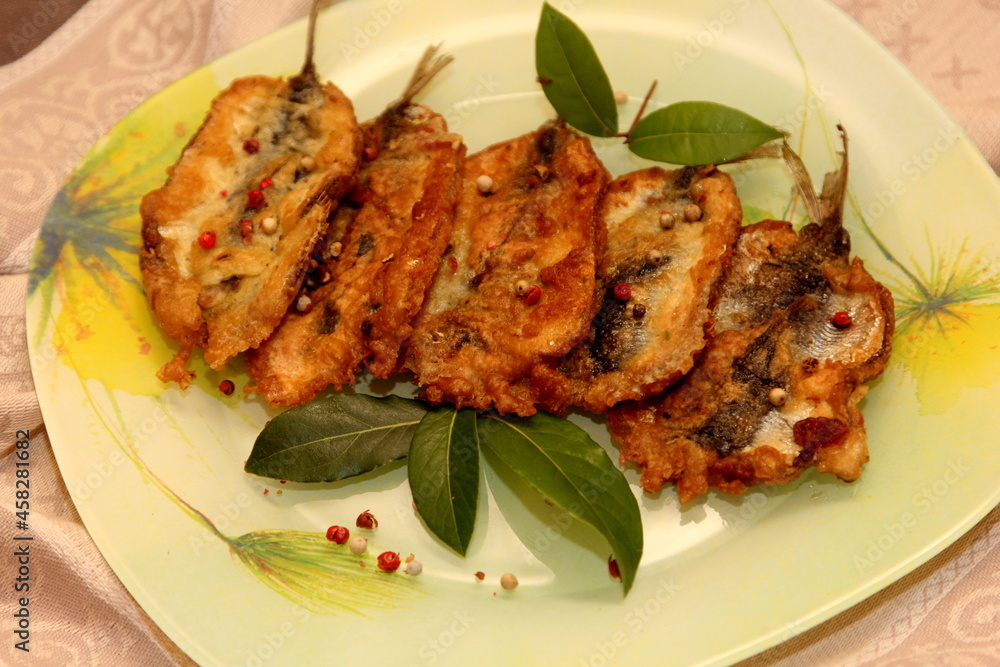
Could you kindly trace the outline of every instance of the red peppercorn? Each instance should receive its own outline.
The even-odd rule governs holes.
[[[609,556],[608,565],[610,576],[616,579],[621,579],[621,575],[619,567],[616,561],[613,556]]]
[[[367,529],[378,528],[378,522],[368,509],[359,515],[356,520],[356,526],[360,528]]]
[[[227,396],[232,395],[235,390],[235,385],[233,381],[229,380],[223,380],[219,385],[220,392]]]
[[[243,146],[243,150],[249,154],[256,154],[260,150],[260,146],[259,142],[255,139],[249,139],[244,142]]]
[[[248,206],[255,210],[259,210],[266,205],[266,201],[263,192],[259,190],[252,190],[248,192]]]
[[[265,189],[269,187],[273,186],[273,180],[269,177],[265,177],[259,184],[260,189]]]
[[[220,197],[225,198],[228,196],[228,192],[227,190],[223,190],[219,192],[220,196]]]
[[[542,295],[542,291],[540,287],[536,285],[532,285],[524,295],[525,302],[528,306],[532,306],[536,304],[540,301]]]
[[[401,561],[398,553],[388,551],[380,554],[377,560],[377,564],[380,569],[386,572],[394,572],[400,567]]]
[[[327,539],[334,542],[339,545],[342,545],[346,543],[350,536],[349,530],[346,527],[334,525],[329,527],[326,533]]]
[[[628,301],[631,297],[632,291],[630,285],[623,282],[616,285],[613,290],[614,298],[620,301]]]
[[[830,319],[831,324],[838,329],[843,329],[851,326],[852,322],[852,319],[849,313],[844,311],[837,311]]]
[[[210,249],[216,245],[216,235],[214,231],[207,231],[198,236],[198,244],[204,249]]]

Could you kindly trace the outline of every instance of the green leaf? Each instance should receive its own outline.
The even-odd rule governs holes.
[[[630,150],[641,157],[681,165],[700,165],[721,163],[738,157],[758,146],[783,137],[780,131],[737,109],[711,102],[679,102],[650,113],[639,121],[628,137]]]
[[[286,411],[272,420],[258,436],[245,466],[246,472],[275,479],[302,482],[334,481],[367,472],[406,455],[413,435],[427,408],[419,402],[394,396],[379,398],[358,394],[348,395],[336,394]]]
[[[618,564],[626,594],[633,583],[643,550],[643,535],[638,504],[627,481],[603,449],[580,428],[568,421],[542,413],[526,419],[490,414],[478,423],[482,446],[518,474],[525,482],[560,508],[597,529],[608,540]]]
[[[479,488],[479,445],[475,410],[456,410],[450,406],[427,413],[420,423],[411,443],[408,462],[409,482],[417,510],[430,531],[460,554],[465,555],[473,533]]]
[[[558,114],[570,125],[580,131],[597,136],[606,137],[615,135],[618,130],[618,111],[609,79],[590,41],[578,26],[546,2],[543,6],[535,41],[536,71],[544,93]]]

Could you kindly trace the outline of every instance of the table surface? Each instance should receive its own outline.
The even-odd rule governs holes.
[[[80,156],[95,140],[144,98],[202,64],[308,13],[308,0],[89,0],[0,0],[0,140],[0,430],[3,434],[0,479],[13,479],[15,430],[32,429],[33,568],[38,594],[32,597],[32,653],[16,651],[5,621],[0,660],[5,664],[62,665],[109,664],[184,665],[194,664],[145,615],[108,567],[78,517],[47,443],[28,364],[24,311],[28,266],[35,237],[55,192]],[[742,667],[785,665],[1000,665],[1000,507],[949,548],[901,580],[824,623],[738,665]],[[845,11],[910,69],[950,112],[997,171],[1000,160],[1000,0],[955,3],[931,0],[834,0]],[[5,492],[0,515],[3,536],[14,534],[14,503]],[[16,559],[1,558],[0,581],[15,580]],[[8,609],[14,593],[5,588],[3,608]]]

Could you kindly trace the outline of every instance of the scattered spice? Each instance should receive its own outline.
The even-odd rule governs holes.
[[[643,319],[646,313],[646,306],[640,303],[637,303],[630,306],[631,314],[632,318],[638,320]]]
[[[359,536],[354,536],[349,539],[348,545],[351,552],[356,555],[361,555],[367,551],[367,544],[368,540],[366,538]]]
[[[233,381],[227,379],[222,381],[219,385],[220,392],[227,396],[229,396],[233,394],[235,390],[235,385]]]
[[[632,292],[630,285],[627,283],[623,282],[617,284],[613,289],[614,298],[620,301],[627,301],[631,298]]]
[[[378,528],[378,521],[371,513],[369,510],[365,510],[356,518],[356,527],[364,529]]]
[[[700,206],[692,203],[684,209],[684,219],[688,222],[696,222],[702,218],[703,212]]]
[[[675,224],[676,220],[676,216],[671,212],[661,211],[659,218],[659,223],[662,229],[669,230],[673,228]]]
[[[608,559],[608,566],[610,577],[621,580],[621,575],[619,567],[617,562],[611,554]]]
[[[412,576],[416,576],[422,573],[422,564],[418,561],[412,559],[407,561],[405,569],[405,573]]]
[[[276,218],[272,217],[266,217],[261,221],[260,226],[263,232],[269,235],[273,234],[277,231],[278,227],[278,222]]]
[[[520,296],[524,296],[528,291],[531,287],[530,283],[526,280],[520,280],[515,283],[515,292]]]
[[[781,406],[785,404],[789,395],[786,390],[780,387],[773,387],[768,394],[768,399],[771,404],[775,406]]]
[[[246,140],[243,144],[243,149],[246,153],[250,154],[254,154],[258,153],[260,149],[260,145],[258,140],[252,138]]]
[[[308,313],[312,308],[312,302],[309,296],[305,295],[300,295],[295,303],[297,312]]]
[[[221,190],[219,194],[220,194],[220,197],[225,198],[228,196],[228,191],[226,190]]]
[[[481,571],[477,571],[474,576],[480,581],[483,581],[485,578],[485,573]]]
[[[314,158],[310,156],[305,156],[300,160],[299,167],[301,170],[306,172],[310,172],[314,170],[316,166],[316,162]]]
[[[259,182],[259,188],[263,190],[269,187],[273,186],[273,181],[270,177],[266,177]]]
[[[657,266],[661,264],[664,258],[663,254],[660,250],[654,249],[650,250],[646,257],[646,263],[653,266]]]
[[[216,245],[217,238],[214,231],[205,231],[198,238],[199,245],[204,249],[210,249]]]
[[[342,545],[346,543],[350,536],[349,530],[346,527],[335,525],[329,527],[326,533],[327,539],[334,542],[339,545]]]
[[[479,175],[476,180],[476,186],[480,193],[485,194],[491,193],[494,185],[493,179],[489,176],[485,174]]]
[[[542,295],[542,291],[540,287],[536,285],[532,285],[524,295],[525,302],[528,306],[532,306],[536,304],[540,301]]]
[[[401,562],[398,553],[389,551],[387,551],[380,554],[377,560],[377,564],[380,569],[386,572],[395,572],[400,566]]]
[[[248,191],[248,207],[255,210],[260,210],[266,206],[266,200],[264,194],[261,190],[256,189]]]
[[[517,587],[519,582],[514,574],[508,572],[503,574],[500,579],[501,587],[505,590],[509,591],[513,590]]]
[[[623,105],[627,103],[629,99],[629,96],[627,92],[620,90],[614,92],[614,98],[617,105]]]
[[[852,323],[852,317],[847,311],[837,311],[830,319],[831,324],[838,329],[844,329],[850,327]]]

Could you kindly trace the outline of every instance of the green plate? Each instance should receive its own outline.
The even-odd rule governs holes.
[[[788,487],[755,490],[740,498],[716,494],[680,509],[672,490],[641,498],[647,547],[635,586],[627,598],[606,572],[607,544],[490,470],[477,533],[465,560],[431,538],[414,515],[402,463],[358,479],[314,487],[266,484],[241,472],[256,434],[273,412],[255,398],[220,395],[219,381],[247,379],[239,362],[218,373],[197,362],[197,382],[185,392],[160,384],[153,374],[173,353],[146,307],[136,263],[140,195],[158,186],[215,94],[236,75],[293,73],[300,64],[306,26],[299,22],[191,74],[145,102],[96,144],[59,193],[44,224],[34,256],[27,312],[35,383],[62,474],[89,532],[130,593],[181,648],[205,665],[350,663],[403,664],[724,664],[787,639],[872,594],[944,549],[1000,500],[1000,440],[996,407],[1000,400],[1000,188],[996,177],[960,130],[904,69],[840,12],[818,0],[671,2],[644,0],[572,2],[557,3],[589,33],[616,87],[633,95],[621,116],[627,123],[653,78],[659,79],[655,104],[701,99],[730,104],[790,131],[810,170],[817,176],[836,166],[837,122],[850,132],[852,169],[848,222],[856,252],[897,297],[898,330],[892,362],[864,400],[872,457],[860,481],[850,485],[811,473]],[[359,118],[370,118],[399,93],[424,46],[441,41],[456,58],[420,99],[442,112],[473,150],[531,130],[551,114],[534,78],[533,37],[541,4],[534,0],[354,1],[332,7],[320,17],[317,66],[354,99]],[[371,549],[414,553],[425,566],[422,576],[386,575],[331,548],[321,535],[330,524],[348,524],[367,508],[381,521]],[[750,219],[803,216],[790,199],[790,181],[778,165],[733,168]],[[644,165],[614,141],[599,141],[596,148],[615,174]],[[502,591],[498,577],[509,570],[522,581],[516,592]],[[579,418],[603,443],[613,450],[601,425]],[[366,387],[359,390],[409,392],[409,385]]]

